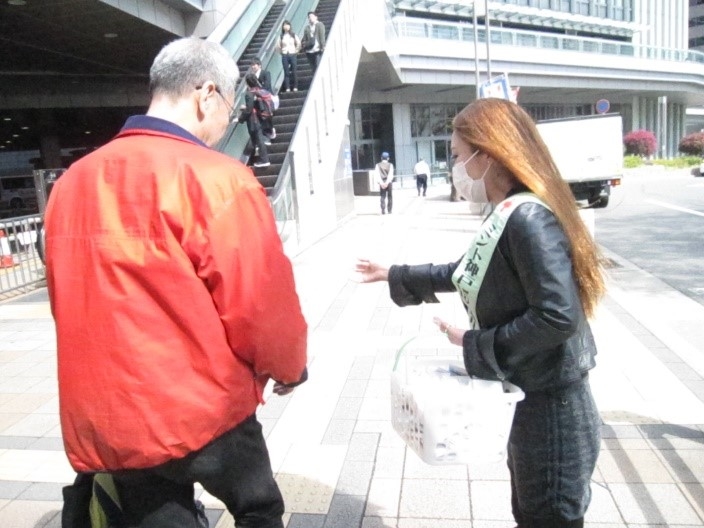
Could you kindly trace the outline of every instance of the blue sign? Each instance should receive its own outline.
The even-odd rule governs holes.
[[[606,99],[601,99],[597,101],[595,106],[596,108],[597,113],[602,114],[603,114],[609,111],[610,107],[610,102]]]

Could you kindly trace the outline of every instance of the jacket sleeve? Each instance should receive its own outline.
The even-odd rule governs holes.
[[[247,122],[254,110],[254,97],[248,90],[245,94],[245,98],[244,100],[245,104],[245,108],[240,110],[238,117],[238,122],[243,123]]]
[[[261,84],[263,88],[273,93],[271,81],[271,74],[270,72],[266,70],[262,70],[261,75]]]
[[[324,50],[326,43],[326,31],[325,26],[322,22],[318,22],[319,35],[318,39],[321,52]]]
[[[252,367],[256,376],[269,377],[286,384],[299,382],[305,374],[307,343],[307,325],[304,319],[295,287],[291,263],[284,253],[270,206],[263,190],[254,180],[238,186],[224,208],[204,223],[203,246],[197,272],[209,290],[221,320],[227,339],[234,354]]]
[[[573,272],[568,241],[554,214],[543,206],[536,204],[523,204],[516,209],[509,219],[496,249],[505,248],[507,261],[513,267],[526,295],[527,310],[504,324],[491,328],[468,331],[464,337],[465,363],[470,374],[501,379],[511,376],[511,372],[505,372],[507,363],[515,367],[535,355],[564,343],[578,330],[582,315],[582,307]]]
[[[390,163],[389,165],[390,165],[388,178],[391,183],[393,183],[394,179],[394,165]]]
[[[457,291],[452,281],[452,275],[459,264],[458,262],[442,265],[425,264],[421,265],[396,265],[390,267],[388,279],[391,299],[400,307],[424,303],[439,303],[435,293],[450,292]]]

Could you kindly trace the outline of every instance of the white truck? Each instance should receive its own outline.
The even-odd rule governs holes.
[[[623,138],[622,119],[619,114],[601,114],[597,115],[539,121],[537,127],[553,158],[562,176],[568,183],[576,200],[587,200],[590,207],[601,208],[608,206],[611,188],[620,184],[623,172]]]

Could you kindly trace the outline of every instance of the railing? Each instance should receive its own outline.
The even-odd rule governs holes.
[[[298,217],[297,202],[294,189],[295,175],[294,153],[290,151],[286,153],[281,170],[270,199],[271,204],[278,229],[279,235],[284,245],[291,244],[296,245],[300,235],[300,227],[298,221]],[[295,235],[293,239],[291,235]]]
[[[234,7],[209,36],[208,40],[218,42],[225,47],[232,57],[236,60],[240,57],[274,3],[274,0],[251,0],[242,8]]]
[[[336,227],[331,216],[322,217],[330,212],[330,203],[334,201],[334,176],[347,121],[347,113],[357,71],[361,46],[361,30],[364,16],[370,15],[361,9],[368,5],[360,0],[341,0],[332,26],[329,30],[324,53],[308,92],[292,141],[290,150],[296,153],[295,162],[296,178],[295,194],[298,204],[302,248]]]
[[[490,44],[570,51],[608,55],[616,55],[658,60],[704,63],[704,53],[699,51],[656,47],[602,39],[543,33],[544,32],[492,27],[490,33]],[[433,39],[474,42],[474,28],[473,24],[444,22],[406,17],[394,17],[393,22],[399,37]],[[486,30],[478,27],[477,32],[478,42],[486,43]]]
[[[44,280],[44,266],[41,259],[43,249],[41,231],[42,220],[39,214],[0,220],[0,298],[6,294],[28,291]]]

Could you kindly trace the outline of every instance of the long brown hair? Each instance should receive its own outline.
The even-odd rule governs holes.
[[[453,128],[462,141],[487,154],[507,169],[510,174],[550,207],[564,231],[570,245],[573,270],[583,308],[588,317],[592,316],[600,299],[605,291],[604,279],[598,250],[592,237],[579,215],[574,197],[568,185],[562,178],[531,117],[515,103],[496,98],[474,100],[453,119]]]

